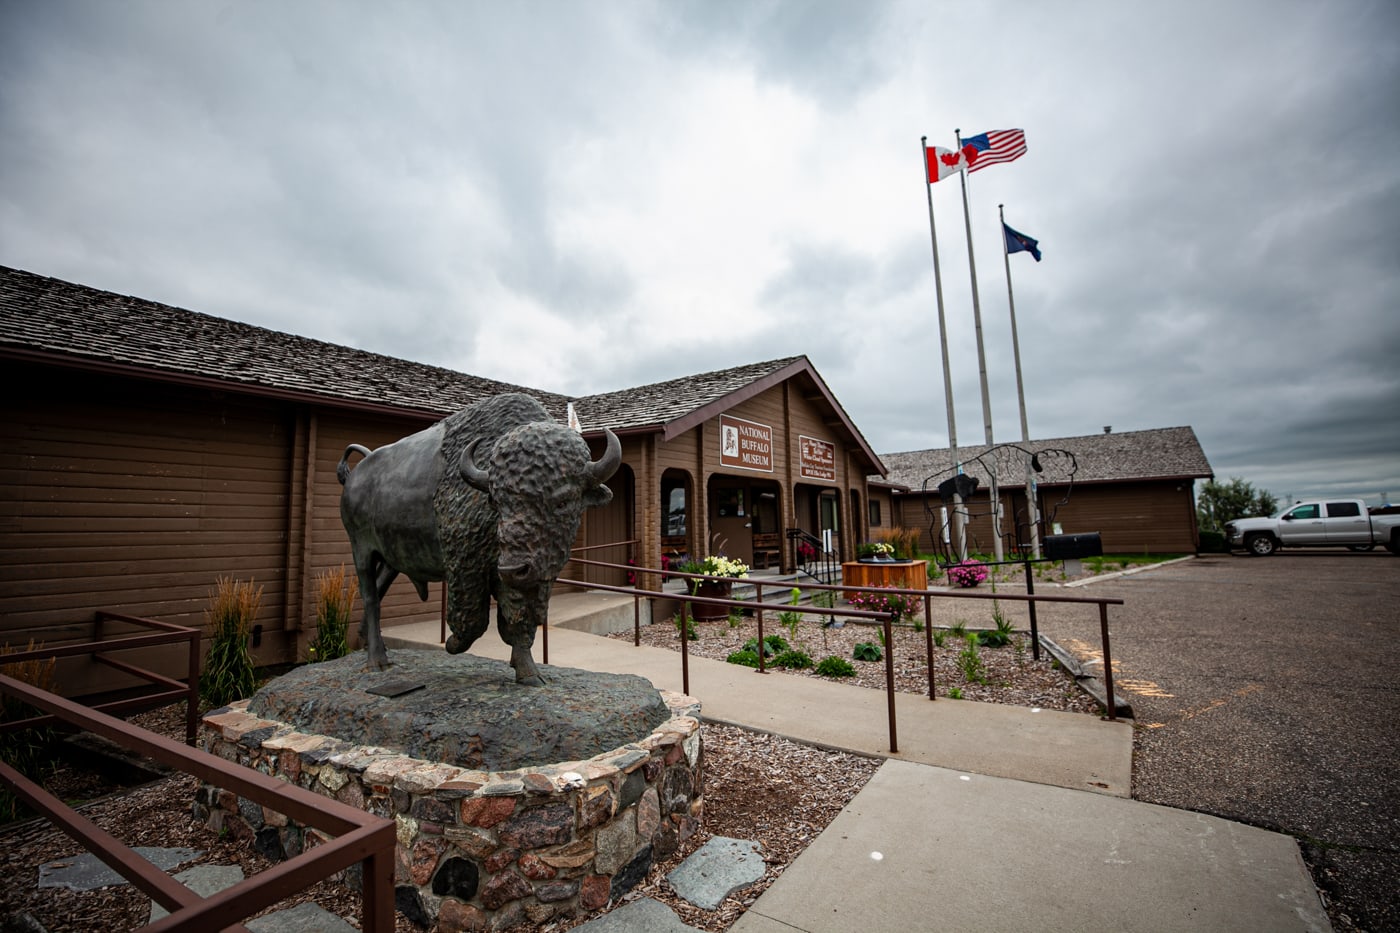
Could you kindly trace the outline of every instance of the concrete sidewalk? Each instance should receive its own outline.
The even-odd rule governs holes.
[[[1195,813],[1131,801],[1132,725],[1083,715],[900,694],[896,699],[898,754],[891,754],[884,693],[783,673],[764,674],[720,661],[691,657],[689,694],[700,700],[704,717],[815,744],[890,759],[833,823],[731,928],[737,933],[962,928],[994,930],[1331,930],[1330,925],[1293,838]],[[644,676],[661,689],[683,690],[680,654],[577,631],[631,625],[631,599],[574,593],[550,605],[549,664]],[[440,645],[438,623],[386,628],[389,648]],[[473,652],[506,661],[510,650],[491,631],[473,646]]]

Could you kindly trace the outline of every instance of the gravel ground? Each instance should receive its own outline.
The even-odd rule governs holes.
[[[1315,551],[1287,551],[1266,559],[1217,554],[1069,591],[1127,600],[1110,613],[1115,682],[1130,698],[1136,715],[1133,795],[1136,799],[1209,813],[1296,837],[1337,931],[1400,931],[1400,680],[1400,561],[1385,552]],[[1041,630],[1083,659],[1100,658],[1097,620],[1048,606],[1041,613]]]

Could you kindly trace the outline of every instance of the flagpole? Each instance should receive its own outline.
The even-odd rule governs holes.
[[[967,168],[960,173],[970,271],[976,341],[979,364],[979,374],[984,423],[985,442],[989,450],[994,444],[985,352],[981,317],[979,292],[976,274],[967,183]],[[995,560],[1001,561],[1004,555],[1001,534],[1001,507],[995,465],[990,470],[990,491],[992,509],[994,554]],[[962,152],[960,129],[955,129],[956,151]]]
[[[941,280],[941,272],[931,191],[932,187],[928,174],[928,158],[927,137],[921,137],[921,154],[924,164],[924,177],[928,205],[942,363],[943,371],[950,454],[955,469],[960,467],[958,451],[944,301]],[[955,544],[961,561],[966,558],[965,539],[963,533],[961,497],[954,497]]]
[[[1029,443],[1028,421],[1025,400],[1011,275],[1004,217],[1004,205],[998,204],[999,218],[1002,225],[1002,240],[1007,287],[1012,341],[1022,438],[1023,442]],[[1031,453],[1027,452],[1025,458],[1027,508],[1029,513],[1033,558],[1040,559],[1040,549],[1038,495],[1030,462]]]

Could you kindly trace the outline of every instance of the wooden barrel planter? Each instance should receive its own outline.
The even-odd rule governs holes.
[[[691,616],[698,621],[711,621],[728,619],[730,609],[726,606],[702,603],[688,603]],[[714,581],[699,581],[694,595],[710,598],[730,598],[732,594],[732,581]]]

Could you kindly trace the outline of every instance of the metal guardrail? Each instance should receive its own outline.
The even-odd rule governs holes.
[[[117,713],[157,708],[182,699],[186,702],[186,744],[194,745],[198,719],[198,683],[200,672],[200,631],[189,627],[98,609],[94,621],[94,637],[93,641],[13,652],[0,657],[0,663],[5,665],[63,657],[88,656],[94,661],[159,686],[165,686],[165,690],[93,705],[92,709]],[[187,684],[110,657],[111,652],[181,643],[188,645]],[[154,634],[104,637],[104,624],[110,621],[158,630]],[[53,724],[56,717],[46,716],[0,724],[0,734]]]
[[[170,911],[168,916],[139,929],[145,933],[206,933],[211,930],[247,931],[240,921],[356,863],[364,862],[361,927],[367,933],[391,933],[394,929],[393,873],[396,824],[311,791],[205,753],[1,674],[0,690],[52,715],[48,717],[72,724],[331,835],[331,839],[208,898],[203,898],[11,767],[0,761],[0,778],[13,787],[14,793],[138,888]]]
[[[1106,719],[1117,721],[1107,606],[1125,604],[1122,599],[1110,597],[1087,597],[1033,594],[1016,594],[906,589],[886,587],[852,587],[841,585],[803,583],[801,589],[842,593],[879,591],[881,595],[911,596],[921,599],[924,605],[928,694],[930,701],[936,700],[933,659],[932,600],[936,598],[998,600],[1027,603],[1030,613],[1033,641],[1039,654],[1034,607],[1039,603],[1062,603],[1096,605],[1099,611],[1106,697]],[[695,602],[755,611],[760,645],[763,638],[763,616],[766,611],[791,612],[845,617],[864,624],[879,621],[883,625],[886,646],[892,645],[892,624],[897,614],[763,602],[763,581],[746,577],[745,582],[755,587],[755,600],[724,599],[610,586],[560,578],[557,582],[581,588],[605,590],[634,596],[634,646],[640,645],[640,601],[642,597],[681,600],[684,620],[685,604]],[[895,718],[893,653],[885,650],[886,685],[891,753],[898,753]],[[689,692],[688,649],[683,620],[680,632],[684,692]],[[726,580],[733,582],[733,578],[671,572],[670,576],[704,580]],[[545,663],[548,663],[548,625],[544,629]],[[790,591],[792,584],[786,581],[781,584],[766,584]],[[758,672],[765,673],[763,653],[760,649]],[[577,563],[602,563],[577,559]],[[640,572],[650,572],[648,568],[635,568]]]

